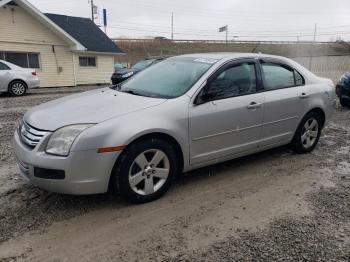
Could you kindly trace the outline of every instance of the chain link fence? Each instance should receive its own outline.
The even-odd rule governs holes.
[[[115,41],[118,46],[128,54],[116,57],[116,61],[128,66],[132,65],[142,59],[156,57],[165,57],[191,53],[222,52],[238,52],[261,53],[285,56],[290,58],[301,64],[319,76],[329,78],[336,82],[343,73],[350,70],[350,45],[345,42],[331,43],[321,42],[317,43],[307,42],[232,42],[187,40],[175,41],[151,39],[117,39]]]
[[[350,55],[337,55],[333,56],[321,56],[299,57],[291,58],[302,65],[307,68],[314,73],[319,76],[327,78],[332,79],[335,84],[338,81],[341,75],[342,75],[346,72],[350,71]]]

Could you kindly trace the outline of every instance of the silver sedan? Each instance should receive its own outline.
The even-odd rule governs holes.
[[[140,203],[156,200],[169,189],[175,177],[183,172],[283,145],[289,145],[298,153],[308,153],[316,147],[322,130],[333,113],[335,102],[335,91],[332,81],[318,77],[290,59],[262,54],[219,54],[196,54],[173,57],[151,67],[119,85],[74,95],[49,102],[36,107],[26,113],[14,135],[14,149],[21,173],[34,184],[49,191],[70,194],[88,194],[103,193],[110,189],[116,191],[129,201]]]
[[[20,67],[6,61],[0,60],[0,92],[7,92],[14,96],[21,96],[25,94],[27,90],[32,88],[36,88],[40,86],[40,81],[35,70],[33,69],[29,69]]]

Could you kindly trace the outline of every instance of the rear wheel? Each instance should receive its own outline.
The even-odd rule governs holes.
[[[319,140],[321,134],[322,126],[322,120],[319,114],[315,112],[309,112],[303,119],[300,124],[294,136],[292,143],[292,147],[295,152],[300,153],[307,153],[313,151],[316,146]]]
[[[112,184],[119,194],[128,201],[135,203],[143,203],[155,200],[161,197],[170,187],[179,169],[178,166],[178,160],[174,150],[170,144],[163,140],[156,138],[146,140],[133,144],[125,151],[117,163],[115,172],[112,178]]]
[[[15,81],[11,82],[8,89],[9,93],[13,96],[21,96],[25,94],[27,89],[26,85],[21,81]]]

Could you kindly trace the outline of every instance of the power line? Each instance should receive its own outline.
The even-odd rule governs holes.
[[[312,36],[321,36],[345,34],[350,34],[350,32],[348,31],[337,31],[333,32],[328,32],[312,34],[313,33],[307,34],[293,34],[295,35],[286,34],[282,35],[282,34],[278,35],[266,34],[249,34],[235,35],[235,37],[243,38],[241,37],[250,38],[292,38]],[[131,31],[151,32],[154,33],[166,34],[170,31],[159,31],[143,29],[118,26],[113,26],[113,25],[109,27],[120,29]],[[177,35],[182,35],[184,36],[189,35],[193,36],[210,37],[220,37],[219,33],[215,34],[207,34],[189,33],[178,31],[180,32],[176,32]]]
[[[117,28],[145,31],[148,29],[155,32],[167,34],[173,28],[166,26],[159,26],[137,23],[119,22],[121,23],[111,22],[109,23]],[[252,31],[246,30],[234,30],[235,33],[241,33],[259,35],[264,35],[262,36],[269,35],[288,35],[293,36],[300,35],[311,34],[315,31],[311,30],[303,30],[306,32],[298,31],[293,32],[289,30],[259,30]],[[180,30],[176,31],[180,33],[196,34],[198,33],[208,35],[208,34],[213,35],[213,32],[217,32],[217,29],[209,30],[205,30],[176,27]],[[318,30],[319,33],[341,33],[344,31],[326,31]],[[137,25],[131,27],[128,25]],[[159,29],[158,31],[153,29]],[[163,31],[168,29],[169,31]],[[337,27],[332,27],[335,28]]]
[[[314,32],[314,29],[307,29],[306,28],[302,29],[276,30],[234,30],[235,32],[240,33],[281,33],[298,34],[302,34],[306,32],[310,32],[308,33]],[[161,25],[138,23],[120,20],[111,20],[110,24],[111,23],[117,25],[124,24],[126,24],[121,26],[126,26],[133,25],[140,26],[143,28],[154,28],[164,30],[171,30],[172,28],[171,26]],[[205,29],[195,29],[191,28],[177,27],[180,31],[182,31],[195,32],[193,31],[204,33],[210,33],[214,32],[218,29],[217,28],[213,28],[212,30]],[[322,29],[339,28],[348,27],[350,28],[350,25],[340,25],[338,26],[337,26],[318,27],[318,31],[320,31],[321,32],[325,30],[319,30]]]

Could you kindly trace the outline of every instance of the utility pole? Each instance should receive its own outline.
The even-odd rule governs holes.
[[[94,22],[94,5],[93,0],[90,0],[91,8],[91,17],[93,24]]]
[[[227,25],[223,27],[221,27],[219,28],[219,32],[225,32],[226,34],[226,45],[228,42],[228,25]]]
[[[172,28],[171,39],[174,40],[174,14],[172,11],[172,17],[171,26]]]
[[[314,33],[314,42],[316,42],[316,37],[317,29],[317,25],[315,22]]]
[[[228,42],[228,25],[226,25],[226,45]]]

